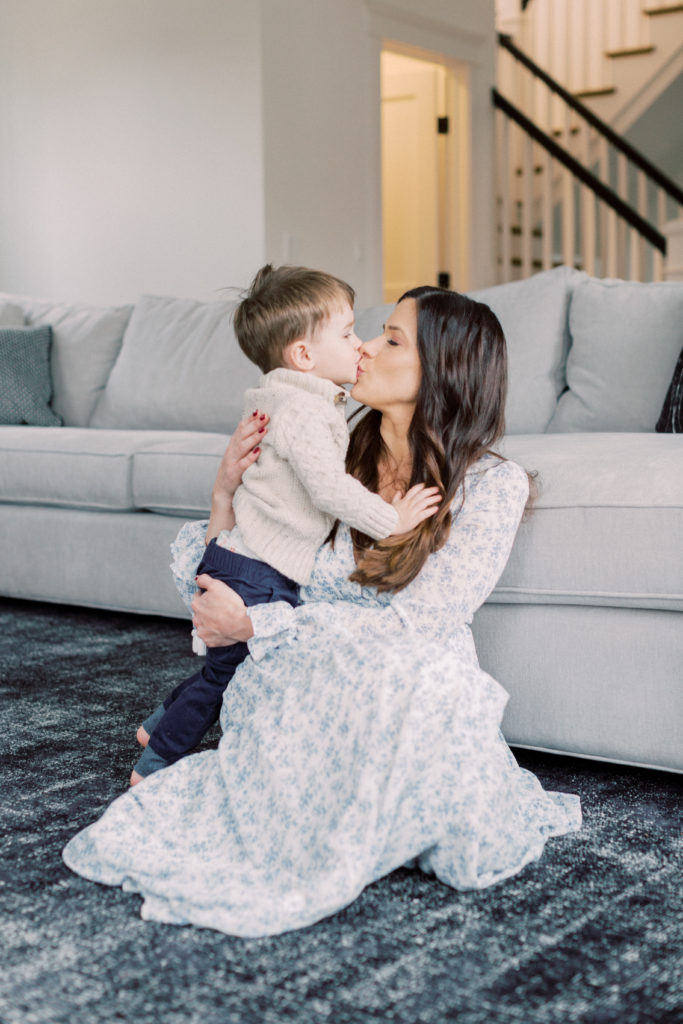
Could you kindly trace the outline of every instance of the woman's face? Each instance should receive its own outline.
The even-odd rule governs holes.
[[[384,327],[383,334],[361,346],[361,358],[357,381],[351,392],[352,397],[359,402],[383,413],[400,405],[414,408],[421,380],[421,370],[417,344],[417,306],[414,299],[403,299],[395,308]]]

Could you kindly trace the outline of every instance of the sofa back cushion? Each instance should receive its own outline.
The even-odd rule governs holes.
[[[103,393],[90,419],[90,425],[97,428],[172,429],[229,433],[242,416],[243,391],[259,381],[260,371],[240,351],[231,323],[234,302],[207,302],[145,295],[136,304],[123,340],[120,353]]]
[[[622,431],[633,432],[654,431],[683,342],[683,283],[644,283],[586,278],[577,284],[572,298],[569,316],[571,343],[566,369],[568,389],[562,396],[548,428],[548,432]]]
[[[109,307],[63,304],[0,293],[0,300],[19,307],[23,310],[26,326],[49,326],[52,330],[50,361],[53,394],[51,406],[67,426],[86,426],[116,359],[131,311],[131,306]]]
[[[487,304],[497,316],[505,334],[508,350],[509,383],[506,410],[506,432],[510,434],[537,433],[545,431],[556,409],[558,399],[566,385],[565,369],[570,340],[568,321],[568,311],[574,288],[586,275],[570,267],[561,266],[523,280],[468,293],[471,297]]]
[[[506,337],[508,350],[509,382],[506,415],[507,434],[544,432],[555,411],[558,398],[565,387],[565,366],[569,344],[568,307],[573,288],[585,275],[569,267],[558,267],[523,280],[468,293],[471,297],[488,305],[498,317]],[[356,331],[364,341],[379,334],[394,305],[383,305],[361,311],[356,318]]]

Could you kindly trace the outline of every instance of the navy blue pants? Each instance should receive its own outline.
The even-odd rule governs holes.
[[[210,727],[219,717],[223,694],[237,668],[249,653],[247,643],[239,642],[229,646],[208,648],[203,668],[180,683],[164,702],[165,713],[150,735],[149,745],[153,751],[169,763],[173,763],[196,747]],[[298,587],[296,583],[267,564],[221,548],[213,539],[209,544],[196,573],[204,573],[227,584],[238,593],[247,606],[284,600],[294,607],[298,604]]]

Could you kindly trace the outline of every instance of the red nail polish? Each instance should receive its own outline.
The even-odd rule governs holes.
[[[255,447],[257,448],[253,449],[254,453],[255,454],[259,454],[261,450],[260,447]]]
[[[266,417],[265,418],[265,414],[261,414],[259,418],[263,421]]]
[[[265,427],[261,427],[258,432],[261,434],[265,432]]]

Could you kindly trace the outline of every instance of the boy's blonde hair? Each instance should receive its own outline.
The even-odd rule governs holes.
[[[312,336],[316,329],[338,308],[346,302],[353,308],[356,293],[347,283],[327,273],[296,266],[282,266],[276,269],[269,263],[257,273],[245,297],[236,308],[233,319],[235,332],[241,349],[250,360],[257,364],[264,373],[283,365],[284,351],[290,343],[300,338]]]

